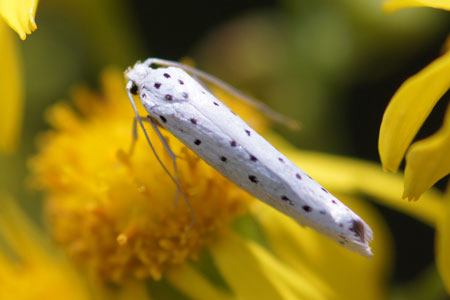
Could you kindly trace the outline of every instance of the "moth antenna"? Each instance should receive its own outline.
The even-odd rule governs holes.
[[[298,131],[300,128],[300,124],[296,121],[281,114],[275,111],[263,103],[256,99],[245,94],[234,88],[230,85],[216,77],[210,74],[192,67],[177,62],[156,58],[151,58],[144,61],[150,65],[153,64],[178,67],[199,77],[210,83],[219,87],[235,97],[257,109],[270,119],[278,123],[283,125],[292,130]]]
[[[181,188],[178,179],[173,176],[164,164],[157,153],[151,141],[139,115],[137,108],[132,97],[131,92],[132,83],[130,80],[127,84],[126,88],[129,99],[135,113],[136,117],[135,117],[140,126],[149,145],[151,149],[157,160],[162,167],[165,172],[175,184],[177,189],[177,193],[180,192],[185,201],[190,211],[191,217],[191,221],[189,225],[188,230],[190,230],[194,223],[195,215],[194,210],[186,195]],[[164,139],[163,140],[163,145],[167,145]],[[169,154],[174,152],[170,150]],[[157,131],[159,137],[159,131]],[[154,123],[150,122],[152,125]],[[176,166],[175,169],[176,172]]]

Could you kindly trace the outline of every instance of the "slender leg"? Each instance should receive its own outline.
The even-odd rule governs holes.
[[[166,140],[161,133],[158,128],[157,124],[154,119],[149,116],[145,117],[140,116],[133,119],[132,134],[133,139],[129,151],[129,155],[133,155],[134,148],[138,137],[137,128],[137,124],[139,120],[149,122],[161,141],[165,149],[171,158],[174,172],[174,177],[179,184],[178,171],[176,160],[177,156],[173,152]],[[175,198],[175,206],[179,205],[178,204],[179,190],[177,187]]]
[[[141,117],[139,116],[133,118],[132,129],[132,139],[128,153],[131,157],[134,151],[135,145],[138,138],[137,128],[138,118],[141,119]]]
[[[163,163],[156,151],[144,126],[143,125],[142,120],[150,121],[154,129],[156,126],[150,119],[146,118],[141,118],[138,113],[137,109],[132,97],[130,89],[131,89],[131,80],[127,85],[127,91],[129,99],[134,110],[136,115],[134,119],[133,126],[133,141],[130,150],[132,153],[137,137],[137,124],[138,122],[150,147],[157,160],[167,174],[176,186],[176,200],[178,197],[178,193],[180,193],[184,199],[190,211],[191,217],[191,221],[188,228],[190,230],[195,220],[195,216],[193,208],[188,199],[186,195],[181,188],[179,183],[177,171],[175,161],[176,157],[171,150],[169,146],[162,136],[158,129],[156,131],[157,133],[172,159],[175,169],[175,177],[171,174],[167,168]]]

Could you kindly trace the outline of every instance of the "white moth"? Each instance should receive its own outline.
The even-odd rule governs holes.
[[[127,91],[136,113],[136,119],[144,129],[131,94],[139,95],[141,101],[149,115],[151,123],[172,157],[175,170],[175,177],[164,168],[180,190],[176,174],[175,156],[171,151],[158,129],[155,120],[163,127],[174,135],[206,162],[234,183],[252,195],[299,222],[314,229],[346,247],[365,256],[372,256],[369,243],[372,239],[372,230],[363,220],[283,155],[195,79],[189,75],[186,71],[221,87],[255,105],[255,100],[246,97],[211,75],[178,63],[154,58],[150,58],[143,63],[139,62],[126,71]],[[280,116],[270,112],[271,117],[280,120]]]

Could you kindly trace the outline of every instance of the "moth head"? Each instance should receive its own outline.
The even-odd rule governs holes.
[[[137,94],[140,89],[140,87],[148,75],[149,71],[149,68],[144,63],[138,62],[132,67],[128,68],[125,72],[125,77],[128,82],[131,82],[130,90],[132,94]]]

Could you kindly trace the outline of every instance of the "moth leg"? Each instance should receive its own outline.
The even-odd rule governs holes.
[[[158,128],[158,124],[156,120],[150,116],[147,116],[146,120],[150,123],[153,129],[156,133],[160,139],[163,145],[170,157],[171,158],[174,172],[174,176],[178,182],[178,170],[176,160],[177,157],[173,152],[166,140],[161,133]],[[178,188],[175,197],[175,205],[179,204],[178,203],[178,198],[179,194]]]
[[[160,139],[163,145],[170,157],[172,161],[175,179],[179,182],[178,174],[178,170],[176,162],[177,157],[170,147],[166,140],[161,133],[158,128],[159,123],[155,119],[150,116],[145,117],[140,116],[134,117],[133,121],[132,130],[132,140],[129,151],[130,157],[133,153],[137,139],[138,139],[137,124],[139,120],[149,122],[156,133]],[[177,187],[175,198],[175,207],[178,203],[179,192]]]
[[[136,143],[138,139],[137,125],[138,123],[143,121],[150,122],[149,117],[148,115],[147,117],[141,116],[136,116],[133,118],[132,129],[132,139],[128,153],[130,157],[131,155],[132,157]]]
[[[195,220],[195,214],[193,208],[188,199],[186,195],[181,188],[178,178],[176,178],[171,174],[158,155],[142,122],[142,120],[146,120],[146,118],[142,119],[139,115],[131,93],[131,89],[133,85],[133,82],[129,81],[127,84],[126,88],[129,100],[135,113],[134,123],[134,127],[136,127],[138,122],[150,147],[158,162],[161,166],[165,172],[176,186],[177,192],[177,196],[179,192],[184,199],[190,211],[191,219],[190,223],[188,227],[188,232],[192,227]],[[137,139],[137,128],[133,131],[136,132],[134,135]],[[151,122],[151,123],[153,127],[153,123]],[[136,140],[135,138],[133,144]],[[131,146],[134,148],[134,145]]]
[[[138,119],[142,119],[143,118],[139,116],[135,116],[133,119],[132,128],[132,140],[129,148],[128,155],[131,157],[134,151],[135,145],[137,141],[138,137],[137,128]]]
[[[160,123],[155,119],[150,116],[142,117],[144,116],[140,116],[138,117],[134,117],[132,127],[132,140],[128,153],[131,157],[134,151],[135,145],[138,139],[138,135],[137,128],[138,118],[142,121],[148,122],[153,125],[161,127]],[[174,153],[173,152],[167,142],[163,137],[159,130],[154,129],[159,137],[172,160],[176,158],[181,159],[183,159],[183,157],[179,156]]]
[[[194,211],[189,201],[184,193],[181,188],[179,182],[178,172],[178,168],[176,162],[177,157],[172,150],[166,140],[161,133],[158,128],[159,122],[150,116],[144,117],[138,116],[134,118],[133,125],[133,139],[132,144],[130,148],[130,155],[133,150],[138,137],[137,132],[137,123],[142,121],[149,122],[161,141],[165,149],[171,158],[174,172],[173,178],[174,178],[176,186],[175,199],[174,197],[175,206],[179,205],[178,204],[178,199],[181,194],[189,208],[191,215],[191,222],[188,228],[191,228],[193,224],[194,220]]]
[[[168,153],[172,161],[174,173],[175,180],[178,182],[174,201],[175,201],[175,206],[179,205],[178,204],[178,198],[180,193],[181,193],[186,203],[189,208],[191,215],[191,222],[189,226],[189,228],[191,228],[194,221],[194,211],[192,206],[187,197],[186,197],[179,184],[178,169],[176,161],[177,157],[173,152],[166,140],[161,133],[158,128],[158,124],[157,120],[148,115],[147,119],[150,123],[152,127],[160,139],[164,147]]]

